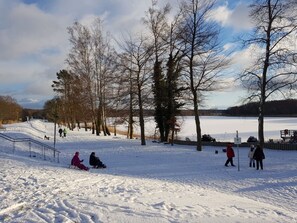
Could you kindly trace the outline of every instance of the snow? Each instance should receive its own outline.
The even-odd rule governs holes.
[[[222,147],[204,147],[202,152],[197,152],[193,146],[174,145],[174,146],[148,141],[146,146],[140,146],[140,140],[129,140],[122,136],[96,136],[82,130],[69,131],[66,138],[57,137],[56,147],[61,151],[59,163],[30,157],[12,152],[12,145],[0,138],[0,222],[127,222],[131,223],[154,222],[158,223],[189,222],[262,222],[297,222],[297,151],[279,151],[265,149],[264,171],[248,167],[248,148],[234,148],[236,154],[235,163],[237,167],[223,167],[226,160],[226,154],[222,152]],[[36,120],[24,123],[7,125],[5,134],[15,137],[31,137],[53,146],[53,124]],[[219,118],[214,131],[213,118],[205,118],[202,124],[207,133],[227,135],[223,132],[230,132],[230,138],[234,128],[238,129],[240,133],[255,134],[254,119],[245,119],[244,126],[241,119],[238,123],[234,118],[231,127],[225,130],[226,126],[231,126],[227,118],[225,125]],[[76,150],[80,152],[80,158],[84,160],[84,164],[88,165],[88,157],[93,150],[107,166],[107,169],[91,169],[87,172],[68,168],[70,161]],[[269,127],[270,136],[279,137],[279,130],[285,128],[292,129],[289,124],[297,121],[293,118],[281,118],[270,122],[275,123],[275,128]],[[45,134],[50,137],[50,141],[42,139]],[[182,131],[178,134],[184,137],[188,134]],[[24,151],[26,150],[26,144],[20,144]],[[184,131],[190,130],[188,125]],[[287,123],[282,127],[281,122]],[[240,167],[238,168],[238,155]]]

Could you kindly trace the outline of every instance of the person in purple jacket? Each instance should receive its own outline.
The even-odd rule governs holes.
[[[74,156],[71,161],[71,165],[78,167],[80,169],[88,171],[90,169],[87,167],[83,164],[82,165],[83,160],[80,160],[79,156],[79,152],[76,152]]]

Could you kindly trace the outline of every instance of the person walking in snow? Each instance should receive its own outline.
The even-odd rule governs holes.
[[[78,167],[80,169],[88,171],[90,169],[87,167],[83,164],[81,163],[85,160],[80,160],[79,156],[79,152],[76,152],[74,156],[71,161],[71,165]]]
[[[259,170],[259,166],[263,171],[263,159],[265,159],[265,156],[263,150],[260,146],[261,145],[257,145],[256,149],[255,150],[253,158],[256,160],[256,169]]]
[[[63,131],[61,127],[58,132],[59,132],[60,137],[62,137],[62,136]]]
[[[233,163],[233,157],[235,157],[235,155],[234,151],[232,147],[232,144],[230,143],[229,142],[226,149],[227,161],[226,159],[225,166],[227,167],[230,161],[231,165],[231,166],[235,166]]]
[[[255,163],[254,156],[255,149],[254,145],[251,145],[248,155],[249,159],[250,159],[249,166],[250,167],[255,167]]]
[[[66,136],[67,131],[65,127],[63,131],[64,137],[66,137]]]
[[[106,165],[102,163],[100,159],[95,154],[95,152],[92,152],[89,159],[89,164],[95,168],[106,168]]]

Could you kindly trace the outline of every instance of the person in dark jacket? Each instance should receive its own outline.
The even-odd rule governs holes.
[[[259,170],[259,165],[262,170],[263,170],[263,159],[265,159],[265,156],[263,150],[260,146],[261,145],[257,145],[255,150],[253,158],[256,160],[256,169]]]
[[[228,143],[226,150],[227,159],[225,163],[226,168],[227,167],[230,161],[231,165],[231,166],[235,166],[233,163],[233,157],[235,157],[234,151],[232,147],[232,144],[230,143]]]
[[[78,167],[80,169],[88,171],[90,169],[87,167],[83,164],[82,165],[83,160],[80,160],[79,156],[79,152],[76,152],[74,156],[71,161],[71,165]]]
[[[95,156],[95,152],[92,152],[90,156],[89,163],[89,164],[95,168],[106,168],[106,165],[102,163],[100,159],[98,159],[100,158]]]
[[[58,132],[59,132],[60,137],[62,137],[63,130],[60,128]]]

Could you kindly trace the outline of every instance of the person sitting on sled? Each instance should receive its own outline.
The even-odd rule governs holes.
[[[89,164],[95,168],[106,168],[106,165],[102,163],[100,159],[98,159],[100,158],[95,156],[95,152],[92,152],[90,156],[89,163]]]
[[[83,160],[80,160],[79,156],[79,152],[76,152],[74,156],[71,161],[71,165],[78,167],[80,169],[88,171],[90,169],[87,167],[83,164],[82,165]]]

